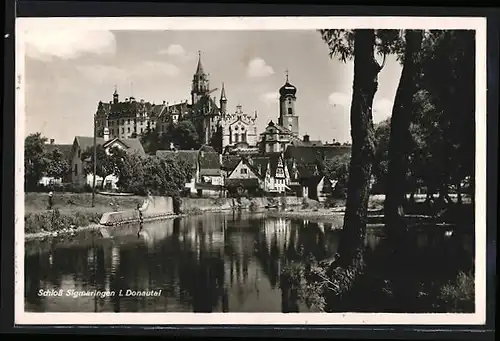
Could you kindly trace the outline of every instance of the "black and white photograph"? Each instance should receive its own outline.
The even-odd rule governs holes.
[[[482,324],[486,319],[486,20],[481,18],[393,17],[190,18],[26,18],[16,20],[16,59],[16,324],[364,324]]]

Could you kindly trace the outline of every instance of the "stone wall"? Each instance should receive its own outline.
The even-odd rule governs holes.
[[[143,212],[143,218],[148,219],[160,217],[165,217],[170,216],[174,214],[173,203],[173,199],[170,197],[151,197],[144,199],[149,201],[149,202],[146,208]],[[110,212],[104,213],[100,220],[100,224],[105,225],[114,225],[124,223],[137,221],[139,218],[139,212],[136,210],[126,210],[128,211]]]

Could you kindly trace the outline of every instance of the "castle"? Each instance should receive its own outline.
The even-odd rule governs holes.
[[[219,101],[210,95],[218,89],[210,89],[209,75],[205,72],[199,52],[198,63],[192,80],[190,104],[187,100],[177,103],[165,102],[158,104],[137,100],[132,96],[121,101],[116,87],[110,102],[99,102],[95,118],[97,137],[103,137],[105,128],[110,138],[117,138],[124,139],[137,138],[149,131],[155,131],[160,135],[167,132],[170,127],[183,120],[189,120],[193,123],[200,138],[200,143],[215,146],[220,146],[223,153],[233,153],[231,154],[283,152],[289,144],[302,144],[299,134],[299,121],[295,106],[297,88],[290,83],[287,72],[285,84],[280,88],[278,123],[270,122],[263,133],[258,134],[256,125],[257,111],[250,114],[243,111],[242,106],[238,104],[234,113],[228,110],[225,86],[222,84]]]

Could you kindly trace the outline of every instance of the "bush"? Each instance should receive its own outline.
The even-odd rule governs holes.
[[[475,284],[473,272],[465,273],[460,271],[455,281],[445,285],[441,288],[439,299],[447,312],[457,313],[458,312],[474,312],[475,288]]]
[[[75,211],[62,214],[57,208],[56,210],[32,213],[25,214],[25,233],[37,233],[46,231],[51,232],[58,231],[66,228],[70,228],[72,225],[76,227],[82,227],[87,226],[93,223],[99,223],[102,214],[101,213],[85,211]]]
[[[259,210],[259,206],[256,200],[252,199],[249,205],[249,210],[253,212]]]

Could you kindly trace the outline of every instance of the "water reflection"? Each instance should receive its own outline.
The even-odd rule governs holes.
[[[240,213],[230,214],[215,214],[187,217],[146,225],[138,238],[136,226],[109,229],[111,239],[103,239],[88,231],[70,239],[60,239],[27,243],[25,262],[25,307],[27,311],[75,312],[134,312],[138,311],[159,312],[264,312],[310,311],[293,296],[296,294],[279,289],[280,270],[290,262],[310,254],[318,258],[328,257],[336,252],[340,236],[337,223],[323,223],[275,218],[266,218],[261,214]],[[129,297],[116,295],[109,297],[39,297],[39,290],[56,289],[85,291],[92,290],[113,291],[117,293],[121,290],[162,290],[161,297]],[[384,238],[375,231],[368,230],[365,242],[368,250],[375,250]],[[432,245],[433,237],[427,234],[427,237],[415,238],[416,245],[422,249]]]

